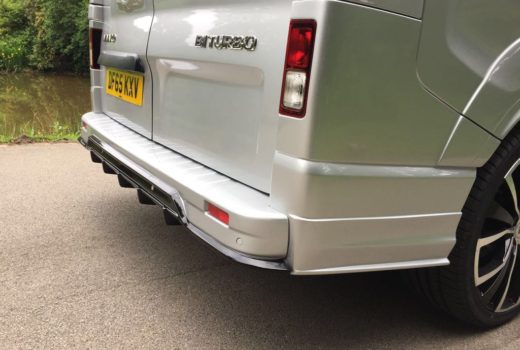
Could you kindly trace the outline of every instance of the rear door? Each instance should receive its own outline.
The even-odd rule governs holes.
[[[153,0],[112,0],[104,12],[103,39],[99,61],[102,71],[102,81],[104,88],[102,100],[102,107],[104,112],[121,123],[146,137],[151,138],[152,126],[152,84],[151,73],[146,58],[146,51],[149,33],[153,18]]]
[[[153,123],[153,139],[158,142],[230,177],[265,192],[270,192],[272,166],[278,122],[278,111],[292,0],[235,0],[225,1],[203,0],[155,0],[155,16],[149,42],[148,57],[154,78]]]

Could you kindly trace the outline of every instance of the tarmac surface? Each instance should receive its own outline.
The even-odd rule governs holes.
[[[168,227],[164,224],[161,211],[156,207],[138,205],[136,191],[118,187],[116,176],[105,175],[99,165],[91,163],[88,152],[77,144],[38,144],[18,146],[0,146],[0,348],[95,349],[107,348],[192,349],[313,349],[322,348],[369,349],[520,349],[520,319],[493,331],[483,332],[463,326],[424,303],[408,289],[399,272],[317,277],[293,277],[287,273],[261,270],[235,263],[222,256],[183,228]]]

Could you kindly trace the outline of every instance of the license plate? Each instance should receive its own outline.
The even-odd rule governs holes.
[[[143,75],[118,70],[110,68],[106,70],[106,93],[124,101],[138,106],[142,106],[143,102],[144,78]]]

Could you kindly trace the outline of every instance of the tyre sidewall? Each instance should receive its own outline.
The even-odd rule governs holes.
[[[464,257],[462,263],[459,258],[452,261],[452,268],[456,269],[463,282],[469,309],[479,326],[492,327],[500,325],[510,320],[518,314],[520,306],[503,313],[496,313],[490,310],[484,303],[478,289],[475,285],[474,270],[474,264],[477,243],[480,237],[486,216],[495,196],[503,182],[505,177],[510,169],[520,157],[520,147],[505,147],[509,145],[502,145],[484,168],[480,169],[474,186],[469,200],[463,210],[463,217],[457,233],[457,244],[455,249],[459,250],[458,255]]]

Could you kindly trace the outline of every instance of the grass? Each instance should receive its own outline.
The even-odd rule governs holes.
[[[24,143],[43,142],[75,141],[80,137],[79,125],[76,131],[71,128],[61,125],[58,121],[54,121],[50,129],[44,132],[38,131],[35,129],[33,125],[27,124],[21,126],[15,130],[9,132],[3,131],[0,135],[0,144]]]

